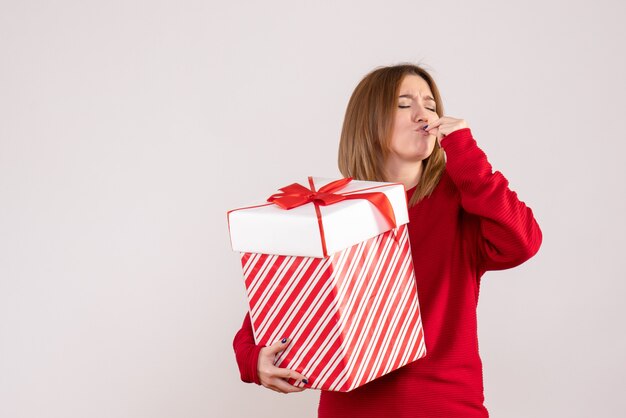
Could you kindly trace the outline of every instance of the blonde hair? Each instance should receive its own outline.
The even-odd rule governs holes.
[[[420,66],[413,64],[401,64],[396,66],[380,67],[367,74],[356,87],[348,103],[340,139],[338,158],[339,171],[346,177],[352,177],[357,180],[386,181],[384,170],[384,163],[390,152],[390,144],[400,85],[406,75],[416,75],[424,79],[432,91],[436,104],[437,115],[441,117],[444,113],[440,92],[430,74]],[[431,155],[423,160],[423,169],[416,189],[409,200],[409,208],[431,194],[437,185],[445,167],[445,158],[443,149],[436,143]]]

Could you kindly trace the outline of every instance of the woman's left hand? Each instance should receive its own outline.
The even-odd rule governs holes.
[[[436,135],[439,145],[441,145],[441,139],[447,135],[455,131],[468,127],[467,123],[462,119],[458,119],[447,116],[442,116],[442,117],[428,124],[428,128],[425,130],[428,132]]]

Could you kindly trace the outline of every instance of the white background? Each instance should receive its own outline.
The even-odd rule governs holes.
[[[0,1],[0,416],[8,418],[316,416],[318,391],[286,396],[240,382],[231,344],[247,306],[238,255],[230,251],[225,212],[309,175],[337,177],[336,154],[343,115],[349,96],[360,79],[374,67],[409,61],[426,65],[440,85],[447,115],[465,119],[496,170],[501,170],[521,199],[531,206],[544,233],[543,247],[533,259],[515,270],[487,273],[483,280],[479,306],[480,348],[484,363],[486,403],[493,417],[621,417],[626,407],[624,310],[626,229],[624,102],[626,96],[625,3],[621,1],[332,1],[67,1]]]

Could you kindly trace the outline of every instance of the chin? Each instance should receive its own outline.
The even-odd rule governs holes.
[[[434,141],[432,144],[428,144],[428,146],[421,148],[416,154],[419,160],[423,160],[429,157],[433,152],[435,148],[435,146]]]
[[[436,139],[435,137],[431,140],[433,141],[429,141],[427,149],[425,152],[425,157],[423,158],[428,158],[433,152],[435,149]]]

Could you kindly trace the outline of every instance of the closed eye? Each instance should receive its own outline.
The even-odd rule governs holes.
[[[399,108],[406,109],[406,108],[410,108],[412,106],[408,105],[399,105]],[[428,110],[434,112],[435,112],[437,111],[433,108],[425,108]]]

